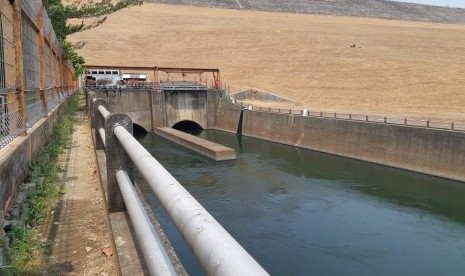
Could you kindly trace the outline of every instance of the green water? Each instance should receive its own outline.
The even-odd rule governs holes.
[[[139,140],[239,242],[272,275],[465,275],[465,184],[353,160],[235,135],[218,131],[203,131],[199,136],[235,149],[238,157],[236,161],[216,162],[191,152],[152,133]],[[204,273],[159,205],[155,197],[139,176],[138,182],[190,275],[203,275]]]

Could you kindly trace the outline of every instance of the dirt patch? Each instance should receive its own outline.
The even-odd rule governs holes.
[[[96,168],[94,150],[91,138],[89,123],[82,120],[83,115],[78,113],[71,144],[66,153],[61,156],[64,171],[59,181],[64,188],[64,193],[60,198],[55,207],[48,215],[45,221],[37,231],[36,238],[44,244],[45,253],[42,262],[45,268],[44,274],[59,275],[117,275],[116,262],[112,247],[109,224],[107,220],[105,204]]]
[[[150,66],[205,67],[220,68],[222,80],[230,85],[232,92],[253,88],[266,91],[297,101],[300,106],[315,110],[349,113],[422,116],[455,120],[465,120],[463,105],[465,101],[465,25],[455,25],[362,18],[231,10],[154,4],[145,5],[123,10],[110,16],[104,24],[94,29],[71,36],[70,41],[84,41],[88,44],[78,51],[85,56],[88,64]]]

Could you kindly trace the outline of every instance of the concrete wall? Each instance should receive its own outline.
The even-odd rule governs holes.
[[[390,166],[452,179],[461,181],[465,181],[465,133],[452,131],[368,122],[363,122],[314,117],[304,117],[299,115],[270,113],[245,110],[243,118],[243,134],[249,136],[324,152]],[[231,128],[232,123],[226,118],[218,118],[219,129]],[[228,116],[232,113],[237,114],[237,108],[232,106],[228,108],[222,103],[223,116]]]
[[[140,125],[149,131],[153,131],[158,127],[171,127],[177,123],[185,120],[197,122],[203,128],[214,128],[216,124],[218,106],[217,102],[222,95],[214,90],[176,91],[166,91],[158,93],[154,93],[150,91],[134,90],[103,89],[94,91],[97,98],[101,98],[107,102],[111,112],[121,113],[125,113],[132,119],[133,123]]]
[[[27,130],[27,135],[19,137],[0,150],[0,201],[1,211],[4,212],[8,209],[11,199],[17,191],[17,187],[24,181],[28,167],[27,163],[34,158],[46,142],[50,140],[53,128],[59,116],[63,113],[64,109],[67,105],[67,100],[66,100],[49,113],[47,118],[43,118],[31,128]]]
[[[156,127],[163,127],[168,126],[167,119],[166,107],[163,93],[154,93],[153,96],[154,96],[153,101],[152,110],[153,114],[154,128],[150,130],[154,132]]]
[[[183,91],[172,90],[163,92],[166,107],[167,121],[167,125],[170,127],[174,126],[177,123],[184,120],[193,121],[199,124],[203,128],[207,128],[208,124],[206,119],[207,117],[207,90]]]
[[[211,91],[172,91],[153,94],[150,100],[150,91],[127,91],[123,92],[106,93],[99,92],[99,96],[109,102],[111,112],[123,112],[129,115],[134,122],[149,130],[154,131],[151,125],[151,115],[154,127],[171,127],[178,122],[185,120],[190,120],[196,122],[204,128],[213,128],[234,133],[242,131],[244,135],[362,160],[457,180],[465,181],[465,171],[463,167],[465,163],[465,133],[460,132],[408,126],[359,121],[343,120],[337,120],[332,118],[306,117],[290,114],[282,114],[244,110],[240,107],[233,104],[219,93]]]
[[[133,123],[137,124],[149,131],[153,131],[152,127],[151,118],[151,112],[150,108],[151,104],[150,95],[151,91],[147,90],[113,90],[109,89],[107,90],[95,90],[97,98],[101,98],[107,102],[110,111],[118,113],[124,113],[128,115],[132,119]]]
[[[236,133],[238,129],[241,113],[242,108],[238,106],[234,105],[227,99],[221,99],[218,103],[217,112],[217,116],[215,124],[215,128],[221,130]]]
[[[211,129],[216,127],[216,121],[218,117],[217,115],[218,113],[218,103],[222,98],[223,97],[221,93],[219,93],[215,90],[211,90],[207,91],[207,109],[206,120],[207,124],[206,128]]]

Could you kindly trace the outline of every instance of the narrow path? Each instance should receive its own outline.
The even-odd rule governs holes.
[[[113,253],[109,225],[107,220],[105,204],[96,166],[89,121],[82,121],[82,113],[77,113],[71,145],[63,157],[64,170],[61,180],[65,191],[52,212],[49,215],[39,231],[38,235],[45,245],[45,254],[43,262],[45,266],[44,274],[53,275],[97,275],[102,276],[117,275],[115,255],[107,256]]]

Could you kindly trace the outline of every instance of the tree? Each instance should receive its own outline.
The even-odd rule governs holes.
[[[83,70],[82,66],[85,62],[84,58],[78,54],[75,50],[85,45],[81,43],[74,45],[65,39],[68,35],[95,27],[101,24],[106,20],[106,16],[112,13],[127,7],[130,6],[142,4],[142,0],[121,0],[114,3],[110,0],[103,0],[97,3],[90,2],[89,4],[83,4],[77,1],[69,5],[65,5],[59,0],[43,0],[43,5],[46,10],[51,21],[53,28],[62,48],[67,56],[71,61],[75,70],[75,76],[82,74]],[[69,24],[68,19],[84,19],[87,18],[96,18],[98,19],[87,26],[82,20],[80,24]]]
[[[64,39],[60,39],[60,44],[65,54],[71,62],[75,71],[75,76],[78,76],[82,74],[84,70],[82,66],[85,62],[85,61],[84,57],[78,54],[75,50],[75,46],[70,42]]]

